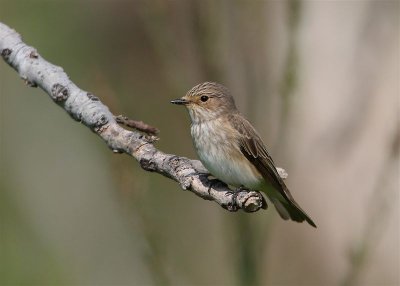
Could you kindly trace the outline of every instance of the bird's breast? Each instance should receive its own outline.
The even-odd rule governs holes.
[[[191,132],[194,144],[200,159],[203,164],[210,172],[214,176],[230,185],[237,186],[245,186],[249,188],[256,188],[262,178],[261,174],[255,168],[240,151],[238,136],[241,136],[236,130],[232,128],[230,124],[222,119],[214,120],[200,123],[192,124],[191,128]]]

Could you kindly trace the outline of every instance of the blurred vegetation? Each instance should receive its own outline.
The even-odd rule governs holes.
[[[398,154],[389,147],[397,136],[398,123],[399,29],[398,1],[289,1],[204,0],[176,1],[58,1],[0,0],[0,20],[19,32],[27,44],[34,46],[45,59],[62,67],[77,85],[95,94],[116,114],[123,114],[158,127],[162,131],[157,147],[166,152],[196,159],[189,132],[189,119],[185,111],[169,104],[170,100],[181,96],[194,85],[206,80],[221,82],[230,88],[240,109],[257,127],[277,164],[290,172],[288,183],[297,200],[316,219],[319,229],[280,220],[272,208],[254,214],[230,213],[181,189],[176,183],[159,175],[143,171],[130,157],[111,153],[98,138],[73,121],[40,90],[28,88],[3,61],[0,66],[0,285],[399,285],[399,253]],[[338,152],[338,146],[345,146],[346,152]],[[372,242],[364,240],[372,233]],[[378,211],[368,212],[375,205]]]

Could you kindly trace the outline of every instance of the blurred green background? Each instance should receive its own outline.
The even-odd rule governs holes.
[[[240,109],[258,129],[278,166],[284,167],[289,172],[288,185],[296,199],[318,224],[318,230],[307,225],[282,221],[272,208],[252,214],[229,213],[216,205],[181,190],[178,184],[160,175],[143,171],[131,157],[113,154],[102,141],[85,127],[74,121],[41,90],[28,88],[13,70],[1,60],[0,70],[0,285],[399,285],[399,48],[399,5],[397,1],[183,1],[44,1],[0,0],[0,21],[17,30],[27,44],[34,46],[45,59],[62,67],[79,87],[97,95],[114,113],[145,121],[161,130],[158,148],[165,152],[195,158],[189,131],[189,117],[183,109],[169,104],[170,100],[181,96],[194,85],[204,81],[218,81],[230,88]]]

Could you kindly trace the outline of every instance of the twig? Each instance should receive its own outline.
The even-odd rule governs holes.
[[[143,169],[161,174],[178,182],[184,190],[188,190],[204,199],[213,201],[230,211],[235,211],[242,209],[247,212],[253,212],[267,206],[260,192],[244,190],[235,193],[220,181],[217,185],[208,179],[208,172],[199,161],[164,153],[155,148],[150,138],[135,131],[129,131],[119,126],[113,115],[109,110],[96,96],[81,89],[72,82],[62,68],[54,65],[42,58],[34,48],[25,44],[18,33],[4,24],[0,22],[0,52],[3,59],[18,72],[20,76],[28,86],[41,88],[62,108],[74,119],[84,124],[102,138],[111,150],[117,153],[125,153],[130,155],[138,161]],[[143,131],[150,129],[145,127]]]
[[[120,115],[114,117],[118,124],[119,123],[131,128],[133,128],[139,131],[141,131],[147,134],[152,135],[157,135],[159,132],[160,131],[156,128],[147,124],[142,121],[138,121],[130,119],[128,117]]]

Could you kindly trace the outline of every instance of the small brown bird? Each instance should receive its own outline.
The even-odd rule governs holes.
[[[191,133],[194,144],[201,161],[211,174],[229,185],[263,191],[274,205],[280,216],[286,220],[290,219],[297,222],[306,221],[315,228],[316,226],[312,220],[300,207],[296,202],[278,173],[273,161],[260,137],[255,129],[240,113],[237,109],[233,98],[227,88],[220,84],[211,82],[205,82],[194,87],[182,98],[171,101],[172,104],[186,105],[192,121]]]

